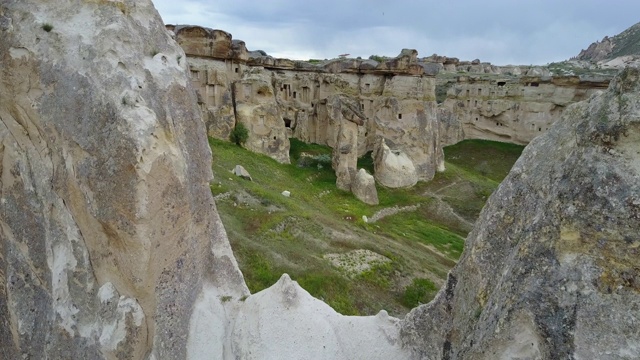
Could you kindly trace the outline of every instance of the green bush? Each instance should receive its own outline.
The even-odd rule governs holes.
[[[231,131],[230,136],[230,141],[235,143],[236,145],[241,146],[248,140],[249,135],[248,130],[244,124],[238,122],[233,130]]]
[[[368,58],[371,60],[372,60],[376,61],[380,63],[381,62],[385,62],[387,59],[387,57],[383,56],[376,55],[372,55]]]
[[[44,23],[42,26],[42,29],[47,32],[49,32],[53,29],[53,25],[52,25],[48,23]]]
[[[416,278],[410,285],[406,287],[405,291],[402,297],[402,304],[408,307],[412,308],[421,304],[427,303],[433,299],[438,290],[437,286],[433,282],[428,279],[422,278]]]

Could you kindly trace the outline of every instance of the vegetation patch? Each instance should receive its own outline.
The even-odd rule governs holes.
[[[392,189],[378,187],[379,206],[369,206],[356,199],[351,193],[339,190],[335,186],[336,178],[330,163],[332,150],[327,146],[303,143],[291,138],[290,164],[281,164],[266,156],[250,152],[229,142],[209,139],[213,157],[212,169],[215,176],[210,188],[216,199],[216,205],[233,249],[250,291],[255,293],[272,285],[286,272],[312,295],[324,301],[341,313],[351,315],[373,315],[383,309],[396,316],[402,316],[417,302],[404,299],[414,279],[430,279],[436,288],[445,282],[447,274],[460,255],[469,226],[460,226],[458,221],[440,212],[432,205],[444,200],[455,212],[473,221],[491,193],[520,153],[503,144],[465,142],[445,149],[447,170],[430,182],[421,182],[409,189]],[[372,217],[376,213],[396,206],[411,210],[389,215],[374,223],[363,222],[362,216]],[[229,173],[236,165],[241,165],[252,175],[253,181],[245,181]],[[369,153],[358,160],[359,166],[373,173],[373,162]],[[478,170],[476,161],[488,161]],[[290,197],[282,196],[284,190],[292,192]],[[358,269],[356,274],[344,268]],[[474,160],[462,154],[473,154]],[[426,302],[424,295],[419,301]]]

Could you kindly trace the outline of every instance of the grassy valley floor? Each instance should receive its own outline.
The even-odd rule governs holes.
[[[401,316],[417,305],[430,301],[446,278],[448,270],[455,264],[463,249],[464,239],[488,197],[497,187],[521,153],[523,147],[504,143],[470,140],[445,148],[446,171],[437,175],[433,181],[419,183],[411,189],[388,189],[378,186],[379,206],[369,206],[359,201],[350,193],[336,189],[334,172],[331,168],[331,149],[324,146],[303,143],[291,138],[291,165],[280,164],[268,157],[250,152],[229,142],[210,139],[213,156],[214,179],[211,189],[234,252],[250,290],[254,293],[272,285],[286,272],[312,295],[326,302],[340,313],[350,315],[372,315],[383,309],[396,316]],[[242,165],[251,174],[253,181],[237,177],[230,171],[237,165]],[[372,171],[372,161],[368,155],[359,160],[359,166]],[[286,190],[292,194],[289,198],[281,194]]]

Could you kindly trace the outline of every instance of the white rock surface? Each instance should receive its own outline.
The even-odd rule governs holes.
[[[381,139],[380,143],[374,154],[374,174],[375,180],[384,186],[391,188],[398,188],[414,186],[418,180],[418,176],[412,160],[402,150],[391,150],[386,144],[384,139]]]
[[[278,282],[271,287],[247,298],[240,310],[233,326],[232,342],[233,352],[237,358],[249,360],[292,359],[321,360],[352,359],[372,360],[379,359],[408,359],[408,354],[400,347],[398,319],[389,316],[383,310],[377,316],[357,317],[340,315],[325,303],[314,298],[285,273]]]
[[[353,183],[351,186],[351,190],[356,197],[363,202],[370,205],[377,205],[379,202],[377,194],[377,190],[375,184],[375,180],[373,176],[368,173],[365,169],[360,169],[356,175]]]
[[[252,181],[252,178],[248,171],[241,165],[236,165],[233,170],[233,172],[235,175],[250,181]]]

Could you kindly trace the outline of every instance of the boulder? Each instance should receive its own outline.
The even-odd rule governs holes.
[[[372,155],[374,158],[374,176],[376,181],[382,185],[391,188],[395,188],[410,187],[416,184],[418,180],[418,176],[413,163],[406,153],[400,150],[391,150],[386,144],[385,140],[381,139],[376,151]]]
[[[233,172],[235,175],[247,180],[252,181],[252,178],[248,171],[242,166],[240,165],[236,165],[233,170]]]
[[[360,169],[355,177],[354,181],[351,187],[351,190],[356,197],[363,202],[370,205],[378,205],[379,202],[375,185],[375,181],[373,176],[367,173],[366,169]]]

